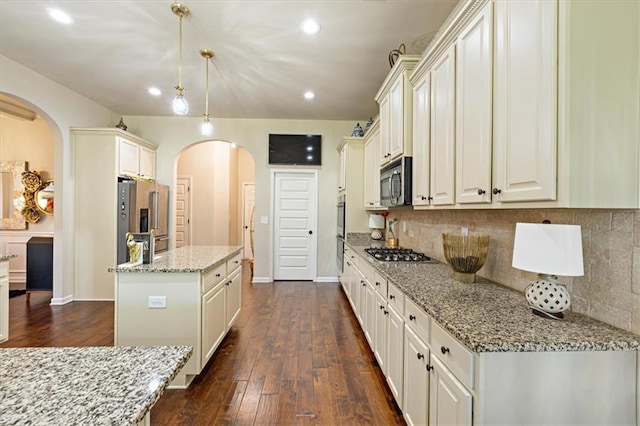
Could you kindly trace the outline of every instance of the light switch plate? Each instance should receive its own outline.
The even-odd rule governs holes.
[[[148,308],[157,309],[161,309],[166,308],[166,296],[149,296],[148,299]]]
[[[266,224],[270,223],[268,221],[268,216],[261,216],[260,219],[260,223],[262,224]]]

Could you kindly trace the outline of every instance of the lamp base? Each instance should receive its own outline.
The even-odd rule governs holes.
[[[567,310],[570,306],[570,297],[566,288],[562,283],[558,282],[556,276],[545,274],[538,274],[537,280],[529,284],[525,290],[525,298],[534,314],[547,318],[556,319],[564,319],[563,311]]]
[[[383,235],[382,235],[381,231],[377,230],[373,230],[371,234],[371,239],[376,240],[381,240],[383,239]]]

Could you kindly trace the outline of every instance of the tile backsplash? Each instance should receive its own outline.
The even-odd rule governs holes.
[[[487,261],[477,274],[522,292],[536,274],[515,269],[511,265],[515,226],[516,222],[540,223],[546,219],[556,224],[580,224],[582,229],[584,261],[584,277],[562,277],[561,281],[567,285],[572,299],[572,310],[640,335],[640,210],[541,209],[537,210],[453,210],[419,211],[403,208],[391,210],[388,220],[396,218],[395,231],[401,246],[424,252],[437,259],[444,262],[441,233],[459,232],[463,226],[471,232],[485,233],[491,236]]]

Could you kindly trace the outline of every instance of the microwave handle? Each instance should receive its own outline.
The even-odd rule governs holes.
[[[391,204],[393,205],[397,205],[398,203],[398,199],[400,198],[400,194],[395,194],[394,192],[393,177],[398,175],[401,173],[395,170],[389,178]]]

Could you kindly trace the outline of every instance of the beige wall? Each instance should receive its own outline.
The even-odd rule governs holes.
[[[536,275],[511,268],[513,241],[516,222],[541,223],[545,218],[556,224],[579,224],[582,228],[585,276],[561,279],[566,283],[571,295],[573,310],[624,329],[640,334],[640,210],[605,210],[569,209],[527,210],[463,210],[415,211],[408,209],[392,210],[388,219],[398,218],[399,222],[396,228],[400,241],[400,245],[412,248],[444,261],[441,234],[445,232],[459,232],[461,227],[467,227],[470,231],[484,233],[491,237],[487,262],[478,274],[521,292]],[[403,222],[407,231],[403,233]]]
[[[0,161],[27,161],[27,170],[39,172],[43,180],[54,180],[54,143],[52,133],[48,125],[40,116],[33,121],[23,120],[0,114]],[[53,216],[41,214],[39,222],[32,224],[27,224],[27,228],[24,232],[31,233],[35,232],[40,233],[44,232],[53,234],[54,221]],[[13,236],[19,235],[23,231],[10,231]]]
[[[255,183],[255,163],[250,153],[246,150],[242,148],[237,149],[238,168],[237,191],[238,196],[237,203],[237,215],[238,231],[236,235],[236,240],[238,245],[242,245],[243,238],[242,236],[243,230],[242,226],[243,222],[244,207],[243,200],[243,186],[247,183]]]

